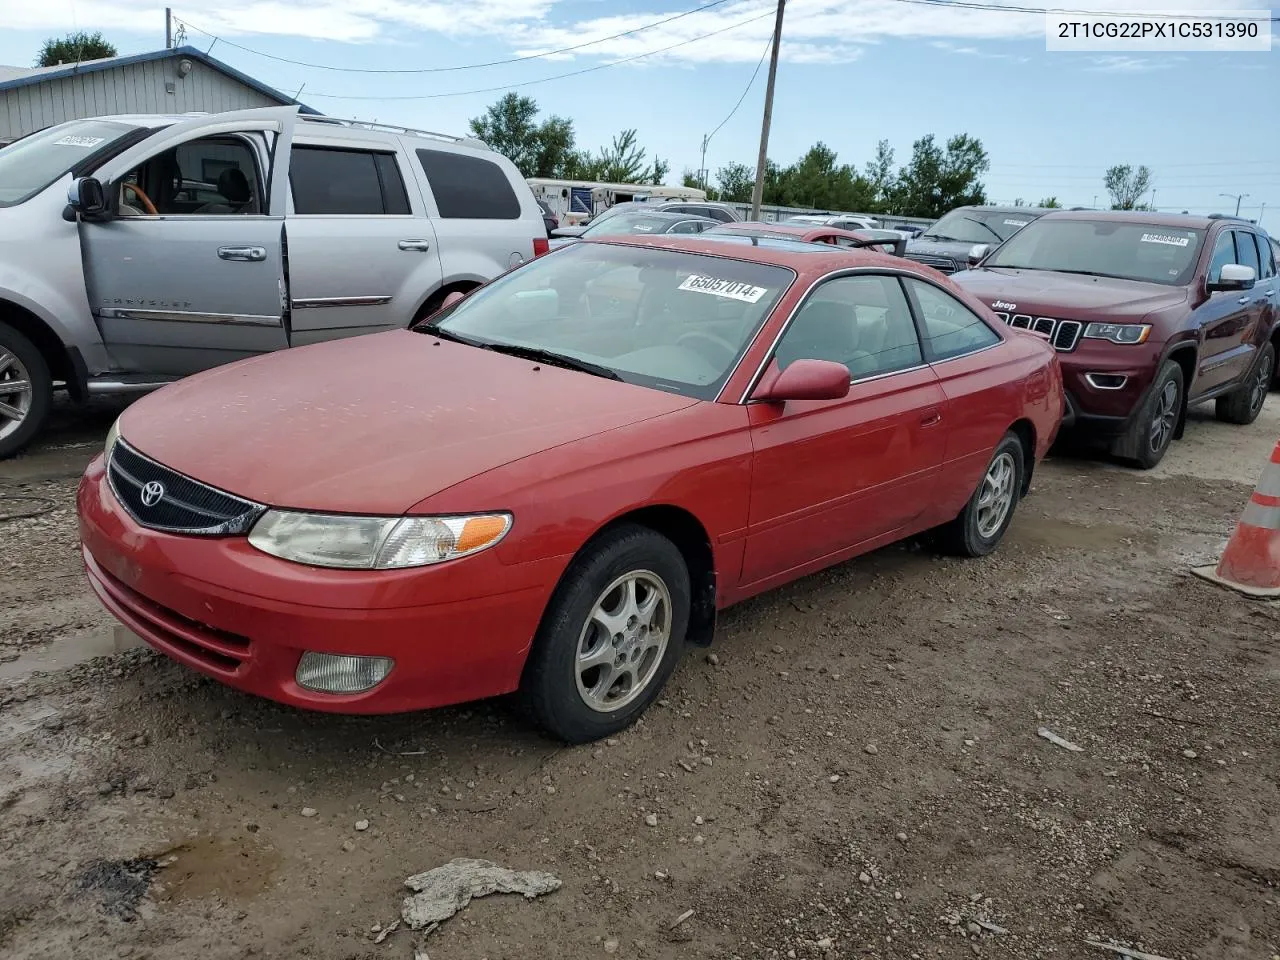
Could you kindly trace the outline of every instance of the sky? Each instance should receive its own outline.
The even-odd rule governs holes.
[[[901,166],[920,136],[966,133],[983,141],[992,165],[984,181],[993,202],[1036,202],[1051,195],[1066,206],[1106,204],[1103,171],[1112,164],[1148,165],[1154,174],[1155,203],[1161,210],[1233,213],[1237,202],[1221,194],[1245,194],[1239,211],[1280,233],[1280,126],[1274,122],[1280,79],[1280,48],[1273,52],[1099,53],[1046,51],[1043,14],[941,7],[921,0],[787,0],[768,155],[785,166],[821,140],[858,169],[873,157],[878,140],[888,139]],[[579,146],[595,150],[624,128],[637,127],[639,143],[671,164],[670,183],[699,167],[702,137],[715,131],[705,157],[710,171],[735,160],[753,167],[758,149],[775,0],[724,0],[700,12],[679,16],[712,0],[231,0],[187,6],[172,0],[175,20],[183,22],[186,42],[327,114],[459,133],[509,88],[534,98],[544,113],[573,119]],[[0,64],[31,65],[44,39],[77,29],[100,30],[125,55],[164,46],[164,3],[138,0],[0,0]],[[1197,12],[1225,7],[1181,0],[1127,0],[1126,9]],[[1071,10],[1112,9],[1105,0],[1072,0]],[[1029,0],[989,0],[994,5],[1027,7]]]

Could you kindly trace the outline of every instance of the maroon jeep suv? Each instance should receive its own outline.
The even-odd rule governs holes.
[[[973,269],[952,275],[954,280],[991,306],[1008,324],[1045,333],[1059,353],[1068,403],[1064,425],[1107,439],[1113,453],[1148,469],[1160,461],[1173,439],[1181,436],[1188,405],[1215,399],[1218,419],[1247,425],[1257,418],[1272,382],[1280,340],[1280,286],[1272,241],[1264,231],[1244,219],[1131,212],[1061,211],[1039,217],[993,250]]]

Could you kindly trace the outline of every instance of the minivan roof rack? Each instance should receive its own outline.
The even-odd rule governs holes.
[[[338,118],[316,115],[299,115],[299,119],[314,123],[320,123],[374,131],[426,137],[486,149],[487,145],[482,141],[474,137],[453,135],[398,125]]]

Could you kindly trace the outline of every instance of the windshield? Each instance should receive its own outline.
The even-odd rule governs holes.
[[[638,212],[626,212],[602,219],[598,219],[588,226],[582,235],[588,237],[658,234],[664,233],[675,221],[668,217]]]
[[[922,236],[945,241],[949,240],[970,243],[996,244],[1002,242],[1035,219],[1034,215],[1011,212],[986,212],[961,208],[947,214],[925,231]]]
[[[0,206],[12,206],[23,202],[45,189],[88,158],[110,148],[113,143],[134,132],[137,128],[126,124],[102,120],[86,120],[57,125],[25,137],[0,150]]]
[[[569,361],[561,365],[600,368],[622,380],[704,400],[714,400],[755,334],[796,275],[783,267],[651,247],[580,243],[536,259],[485,286],[418,330],[510,352],[545,351],[545,361],[555,364],[554,355]]]
[[[1162,227],[1134,222],[1065,220],[1039,220],[1008,241],[987,259],[984,266],[1069,272],[1172,285],[1186,284],[1194,270],[1203,238],[1200,230]]]

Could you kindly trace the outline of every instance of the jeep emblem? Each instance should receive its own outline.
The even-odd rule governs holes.
[[[147,507],[153,507],[162,499],[165,493],[165,487],[160,482],[152,481],[147,483],[142,487],[141,494],[141,503]]]
[[[1012,311],[1017,309],[1017,305],[1014,303],[997,300],[992,303],[992,308],[998,310],[1007,310]]]

